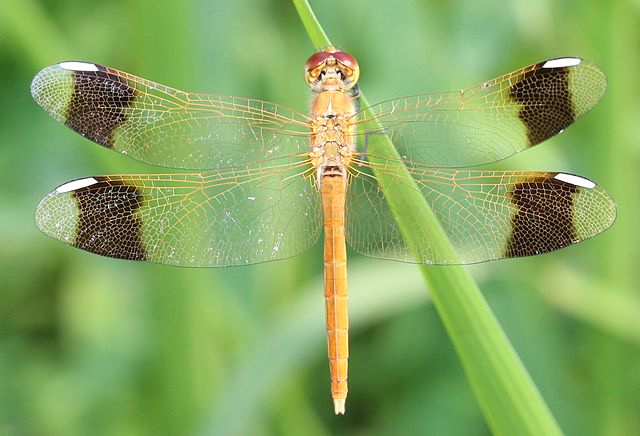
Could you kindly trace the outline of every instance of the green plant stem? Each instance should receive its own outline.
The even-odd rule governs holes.
[[[556,435],[563,434],[540,394],[489,307],[476,284],[464,268],[454,266],[437,268],[421,266],[422,273],[429,287],[434,303],[461,360],[475,395],[494,434],[503,435]],[[383,173],[375,173],[409,247],[414,253],[418,253],[417,245],[426,238],[438,249],[455,256],[455,250],[427,203],[417,188],[413,190],[414,182],[405,168],[405,174],[390,176]],[[292,0],[315,47],[322,48],[331,44],[306,0]],[[394,160],[399,157],[390,139],[384,135],[372,135],[368,145],[371,154]],[[362,108],[368,105],[361,92]],[[403,180],[404,188],[398,188],[398,178]],[[377,130],[382,127],[375,121],[371,123]]]
[[[330,46],[331,44],[327,35],[317,19],[307,0],[293,0],[293,3],[299,15],[309,37],[316,49],[321,49]]]

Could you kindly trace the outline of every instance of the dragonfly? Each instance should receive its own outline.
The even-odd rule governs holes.
[[[368,256],[429,265],[468,264],[547,253],[584,240],[605,230],[615,221],[616,207],[611,197],[591,180],[565,172],[477,170],[469,167],[495,162],[532,147],[560,133],[599,102],[606,88],[606,75],[593,63],[573,56],[546,60],[459,91],[419,94],[361,107],[358,86],[360,69],[354,56],[330,46],[308,57],[303,74],[313,96],[308,114],[258,99],[185,92],[112,68],[88,62],[67,61],[45,68],[36,75],[30,88],[35,101],[58,121],[97,144],[146,163],[178,169],[172,174],[130,174],[87,177],[67,182],[51,192],[37,205],[36,222],[41,231],[71,246],[108,257],[187,267],[226,267],[280,260],[301,254],[324,236],[324,289],[331,392],[336,414],[344,414],[348,387],[348,327],[346,242],[357,252]],[[404,236],[414,230],[399,219],[406,212],[390,199],[398,189],[410,190],[431,210],[454,249],[445,251],[429,237],[419,237],[410,244]],[[381,153],[373,144],[382,137],[390,139],[398,154]],[[417,223],[423,218],[416,212],[404,222]]]

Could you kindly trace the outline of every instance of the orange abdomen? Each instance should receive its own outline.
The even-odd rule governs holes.
[[[348,351],[348,302],[345,231],[344,223],[345,211],[345,178],[339,170],[329,168],[322,177],[322,196],[324,217],[325,237],[324,259],[326,323],[331,380],[331,390],[336,414],[343,414],[347,393]]]

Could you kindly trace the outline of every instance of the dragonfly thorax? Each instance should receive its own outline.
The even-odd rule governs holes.
[[[324,90],[317,93],[312,104],[311,139],[311,148],[310,159],[318,174],[318,181],[320,185],[326,168],[338,169],[345,176],[346,170],[352,159],[354,142],[353,136],[355,113],[354,98],[348,91],[340,90]]]
[[[310,154],[310,159],[313,165],[317,169],[318,175],[318,181],[321,185],[322,176],[327,168],[338,169],[346,176],[346,167],[351,163],[353,151],[351,149],[352,140],[349,135],[349,124],[344,116],[340,115],[328,115],[326,116],[317,118],[312,138],[312,150]]]

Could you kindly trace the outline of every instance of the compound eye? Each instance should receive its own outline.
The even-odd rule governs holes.
[[[328,59],[333,57],[333,54],[322,51],[316,53],[309,57],[305,64],[305,72],[308,72],[316,68],[327,61]]]
[[[346,67],[352,70],[358,69],[358,64],[355,58],[349,54],[345,52],[341,51],[337,51],[331,54],[337,61]]]
[[[340,51],[333,52],[333,56],[336,60],[342,67],[342,71],[345,77],[351,82],[352,86],[358,81],[359,75],[359,67],[357,62],[355,58],[347,53]]]

